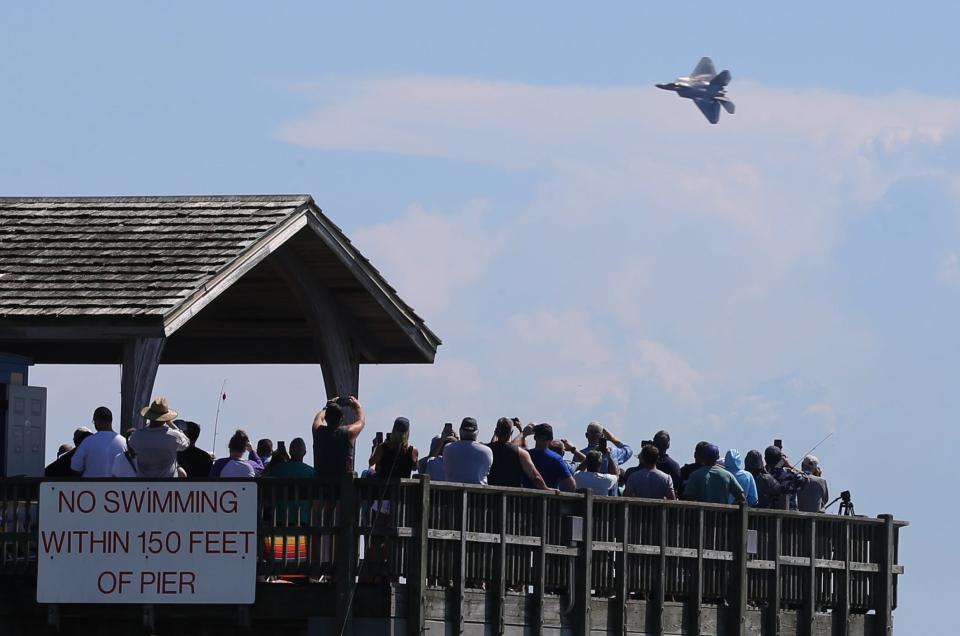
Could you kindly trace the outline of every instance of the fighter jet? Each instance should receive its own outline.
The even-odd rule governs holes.
[[[729,71],[725,70],[717,74],[712,61],[709,57],[703,57],[694,69],[689,77],[679,77],[674,82],[655,84],[658,88],[674,91],[681,97],[692,99],[697,106],[711,124],[715,124],[719,122],[721,104],[728,113],[733,114],[735,110],[734,103],[727,98],[724,90],[731,80],[731,75]]]

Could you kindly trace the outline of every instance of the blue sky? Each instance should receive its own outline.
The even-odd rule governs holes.
[[[960,93],[955,62],[956,3],[848,3],[802,7],[749,3],[709,10],[608,2],[600,9],[572,3],[481,4],[275,3],[35,4],[0,8],[0,195],[83,195],[307,192],[342,226],[445,341],[434,366],[363,368],[360,395],[370,411],[370,438],[401,413],[411,418],[420,448],[442,423],[475,414],[488,431],[499,414],[553,422],[567,436],[579,440],[587,420],[598,419],[636,443],[661,427],[674,432],[675,455],[685,460],[699,438],[747,450],[781,436],[795,457],[833,431],[818,453],[834,490],[850,489],[861,514],[890,512],[913,523],[902,537],[903,576],[897,624],[902,633],[938,633],[959,557],[947,544],[959,519],[946,498],[926,494],[952,478],[950,459],[931,450],[957,443],[960,264]],[[220,383],[228,380],[221,430],[244,427],[255,437],[304,435],[323,398],[319,369],[310,367],[162,368],[157,386],[186,417],[211,424]],[[119,405],[118,368],[36,367],[31,380],[50,388],[50,452],[100,403]],[[688,72],[703,54],[732,71],[737,114],[710,128],[693,106],[651,86]]]

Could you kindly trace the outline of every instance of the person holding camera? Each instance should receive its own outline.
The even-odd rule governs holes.
[[[616,494],[619,480],[619,469],[616,462],[611,459],[611,447],[605,447],[607,473],[599,473],[603,457],[600,451],[594,450],[587,453],[584,463],[584,469],[573,476],[577,489],[584,489],[591,490],[594,494],[604,496]]]
[[[478,433],[478,425],[476,419],[472,417],[465,417],[462,421],[459,431],[460,440],[445,445],[443,452],[444,475],[446,481],[472,484],[487,484],[487,480],[494,458],[492,450],[487,446],[477,441]]]
[[[807,476],[794,468],[789,462],[787,456],[778,445],[771,445],[765,449],[764,458],[767,471],[780,485],[782,497],[781,502],[789,509],[794,511],[798,510],[797,493],[803,488],[807,481]]]
[[[797,495],[799,510],[803,512],[823,512],[826,505],[829,500],[829,494],[827,482],[822,476],[822,470],[818,458],[808,454],[802,459],[801,468],[807,478],[806,482]]]
[[[362,406],[355,396],[344,398],[332,398],[315,417],[312,427],[314,462],[314,472],[316,477],[333,478],[340,478],[354,475],[355,442],[365,425],[364,413]],[[345,408],[351,408],[356,414],[354,421],[348,424],[343,423]]]
[[[493,453],[493,462],[488,477],[487,483],[492,486],[515,487],[522,487],[526,482],[538,489],[547,489],[545,482],[533,463],[528,451],[520,446],[519,442],[522,438],[522,430],[519,420],[502,417],[498,420],[495,430],[493,440],[487,445]],[[515,429],[521,433],[516,439],[512,440],[513,433]]]
[[[585,436],[589,444],[580,451],[585,455],[594,449],[601,453],[601,463],[600,472],[609,474],[607,462],[611,459],[616,462],[618,466],[623,464],[630,460],[633,455],[633,450],[629,445],[622,442],[612,433],[597,422],[590,422],[586,428]],[[606,453],[605,448],[611,444],[610,453]]]

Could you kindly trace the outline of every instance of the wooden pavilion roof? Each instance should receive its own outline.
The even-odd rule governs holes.
[[[0,198],[0,350],[25,355],[39,362],[117,362],[121,353],[110,343],[131,337],[167,337],[163,363],[315,363],[310,329],[297,299],[270,261],[273,254],[292,256],[335,298],[339,314],[348,326],[361,363],[432,362],[440,340],[306,194],[270,196],[112,197],[100,198]]]

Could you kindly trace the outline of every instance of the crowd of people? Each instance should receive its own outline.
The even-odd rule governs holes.
[[[766,447],[764,451],[728,449],[721,459],[720,447],[704,440],[695,446],[693,461],[682,466],[670,454],[670,434],[662,430],[641,443],[637,465],[626,467],[635,454],[633,448],[599,423],[591,422],[585,429],[586,446],[579,449],[567,439],[556,439],[550,423],[524,424],[517,418],[499,418],[488,443],[479,442],[480,428],[475,418],[465,417],[456,431],[450,422],[432,439],[428,455],[422,458],[410,441],[410,421],[398,416],[388,434],[376,434],[367,464],[360,476],[391,480],[410,477],[415,473],[429,475],[431,480],[560,491],[588,490],[598,495],[672,500],[677,499],[723,504],[744,503],[752,507],[822,512],[830,497],[818,458],[807,454],[796,469],[778,444]],[[136,478],[211,477],[229,478],[300,477],[340,478],[356,474],[356,441],[365,427],[364,409],[355,397],[331,399],[315,417],[312,427],[313,467],[303,462],[308,450],[304,438],[291,439],[288,450],[284,442],[261,439],[254,448],[246,432],[237,429],[228,442],[229,456],[214,460],[212,454],[195,446],[201,431],[197,423],[178,419],[165,398],[158,398],[140,411],[147,425],[118,434],[113,430],[112,413],[104,406],[93,411],[94,432],[84,426],[75,431],[72,443],[61,446],[57,459],[45,469],[48,477]]]

